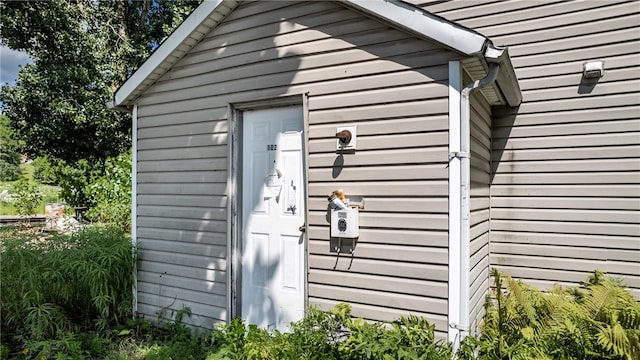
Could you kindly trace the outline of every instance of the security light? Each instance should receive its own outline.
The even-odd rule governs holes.
[[[583,70],[583,77],[587,79],[591,79],[598,78],[602,77],[604,74],[604,65],[602,61],[591,61],[593,62],[588,62],[584,63]]]

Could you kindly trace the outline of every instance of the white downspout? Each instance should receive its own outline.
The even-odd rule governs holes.
[[[459,61],[450,61],[449,66],[449,134],[450,145],[449,158],[449,303],[449,322],[448,340],[453,343],[454,351],[458,349],[461,341],[469,334],[470,282],[470,182],[470,92],[491,83],[496,79],[499,68],[498,63],[490,63],[489,72],[485,78],[473,82],[460,91],[462,87],[462,70]]]
[[[134,250],[137,245],[137,141],[138,137],[137,133],[138,119],[138,109],[137,105],[134,105],[132,111],[132,148],[131,165],[132,175],[131,203],[132,207],[131,211],[131,231],[132,245]],[[133,276],[133,315],[136,316],[138,310],[137,287],[137,259],[134,263]]]
[[[448,256],[448,341],[454,345],[454,349],[459,348],[460,338],[458,328],[460,321],[460,307],[461,291],[460,280],[461,276],[460,255],[460,243],[461,195],[461,165],[460,158],[452,155],[460,153],[461,125],[460,111],[461,107],[462,73],[460,61],[449,61],[449,185],[448,190],[449,194],[448,205],[449,221],[448,225],[449,233]]]

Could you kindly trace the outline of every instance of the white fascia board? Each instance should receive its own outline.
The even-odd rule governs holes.
[[[193,12],[152,54],[117,91],[114,95],[114,106],[129,105],[124,103],[131,94],[172,54],[174,50],[178,48],[182,42],[186,39],[202,24],[204,20],[222,4],[223,0],[207,1],[202,2]]]
[[[394,25],[435,41],[453,50],[465,55],[482,55],[487,38],[471,30],[456,25],[413,6],[396,0],[381,0],[376,1],[368,0],[347,0],[346,3],[359,10],[372,15]]]

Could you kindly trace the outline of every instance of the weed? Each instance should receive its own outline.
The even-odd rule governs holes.
[[[46,237],[41,234],[3,233],[0,255],[2,278],[0,285],[0,310],[2,318],[3,342],[8,341],[16,344],[16,351],[27,348],[47,356],[58,354],[69,354],[74,351],[77,340],[71,335],[81,331],[104,330],[130,316],[131,312],[134,261],[130,239],[117,229],[93,227],[71,235],[55,235]]]
[[[548,292],[543,292],[513,279],[507,275],[494,270],[495,288],[494,299],[488,299],[480,340],[466,339],[458,356],[462,359],[618,359],[632,360],[640,358],[640,306],[637,301],[618,281],[599,272],[594,273],[582,288],[566,288],[556,287]]]
[[[215,351],[208,356],[207,360],[226,359],[390,359],[450,359],[452,354],[450,346],[434,341],[434,326],[422,318],[414,316],[404,317],[394,324],[375,323],[351,318],[349,305],[341,303],[327,312],[311,308],[307,312],[305,318],[291,325],[291,332],[283,333],[276,331],[270,333],[253,325],[245,326],[241,319],[235,319],[228,324],[222,326],[212,334]]]
[[[227,324],[222,324],[212,334],[212,344],[218,349],[207,357],[208,360],[225,359],[229,359],[233,360],[241,358],[245,342],[245,332],[246,330],[244,322],[239,318],[235,318]]]

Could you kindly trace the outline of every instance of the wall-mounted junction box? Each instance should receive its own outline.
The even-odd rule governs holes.
[[[349,209],[335,209],[331,210],[331,221],[330,236],[336,238],[357,239],[359,236],[359,223],[358,208],[351,208]]]

